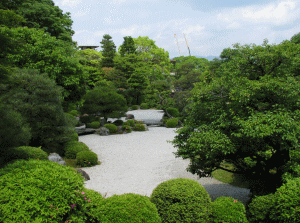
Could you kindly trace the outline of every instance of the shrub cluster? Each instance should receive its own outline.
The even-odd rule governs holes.
[[[82,151],[77,153],[76,157],[77,165],[80,165],[82,167],[88,167],[97,165],[98,159],[98,158],[97,154],[89,150],[85,151]]]
[[[97,129],[100,128],[101,125],[99,121],[95,121],[89,124],[89,128]]]
[[[128,125],[132,127],[134,127],[135,123],[136,120],[132,119],[128,120],[122,124],[127,125]]]
[[[117,127],[116,125],[112,124],[105,124],[104,127],[105,127],[110,130],[108,131],[111,133],[116,133],[118,128]]]
[[[4,157],[3,162],[7,163],[13,160],[22,159],[27,160],[32,159],[47,160],[48,154],[39,147],[21,146],[19,147],[14,147],[6,149],[1,155]]]
[[[179,116],[179,112],[177,108],[174,108],[170,107],[165,110],[170,114],[170,115],[174,117],[178,117]]]
[[[173,119],[168,119],[166,122],[166,127],[169,128],[175,128],[178,124],[178,119],[176,118],[171,118]]]
[[[122,130],[128,133],[131,133],[132,131],[131,127],[128,125],[123,125],[122,128]]]
[[[122,120],[116,120],[112,123],[115,124],[117,126],[122,126],[123,122]]]
[[[141,109],[148,109],[149,108],[147,103],[141,103],[140,108]]]
[[[144,125],[142,124],[137,124],[134,126],[134,130],[137,131],[145,131],[146,129]]]
[[[133,110],[137,110],[138,109],[138,105],[134,105],[130,108]]]
[[[89,151],[89,149],[87,145],[86,145],[82,142],[74,141],[70,141],[65,144],[65,157],[69,159],[76,159],[77,153],[81,152],[82,151]]]
[[[69,112],[68,113],[76,117],[80,116],[79,115],[78,111],[77,110],[73,110]]]

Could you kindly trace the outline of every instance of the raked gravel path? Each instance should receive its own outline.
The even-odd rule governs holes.
[[[85,182],[85,187],[96,191],[107,197],[110,197],[115,194],[120,195],[126,193],[133,193],[150,196],[155,187],[161,183],[170,179],[181,178],[185,178],[192,179],[199,182],[207,190],[213,202],[217,197],[224,196],[232,197],[244,203],[248,200],[249,190],[244,188],[238,188],[209,177],[199,179],[199,177],[186,171],[189,163],[189,159],[176,158],[172,152],[178,151],[172,144],[167,142],[174,139],[176,128],[154,127],[149,126],[149,131],[141,132],[134,132],[127,134],[101,136],[96,134],[80,136],[79,141],[84,142],[92,151],[96,153],[101,164],[93,167],[83,168],[90,176],[90,180]]]

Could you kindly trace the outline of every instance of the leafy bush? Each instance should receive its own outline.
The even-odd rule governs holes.
[[[70,135],[69,140],[70,141],[78,141],[79,139],[79,137],[77,133],[75,131],[74,133]]]
[[[260,196],[255,197],[249,205],[248,208],[247,217],[248,215],[249,222],[272,222],[269,217],[270,211],[274,206],[274,194],[271,193],[271,194]]]
[[[171,119],[167,120],[166,125],[167,128],[175,128],[178,124],[178,119],[176,118]]]
[[[101,125],[99,121],[95,121],[91,123],[90,123],[89,127],[95,129],[101,128],[100,127]]]
[[[140,105],[140,109],[148,109],[148,104],[147,103],[143,103]]]
[[[84,180],[73,168],[61,165],[57,163],[46,160],[31,160],[28,161],[24,160],[19,160],[11,164],[0,170],[0,222],[49,222],[49,218],[53,222],[65,222],[71,214],[73,212],[82,214],[84,210],[84,204],[87,202],[84,198],[81,192],[84,188]],[[81,221],[76,222],[85,222],[83,217],[81,217]]]
[[[170,107],[165,110],[170,114],[170,115],[174,117],[178,117],[179,116],[179,112],[177,108],[174,108]]]
[[[197,182],[190,179],[179,178],[166,181],[158,185],[153,191],[150,197],[150,201],[155,204],[158,210],[159,215],[163,222],[208,222],[210,213],[210,209],[211,201],[209,195],[203,186],[202,186]]]
[[[146,129],[144,125],[142,124],[137,124],[134,126],[134,130],[137,131],[145,131]]]
[[[88,189],[84,188],[83,191],[85,194],[86,200],[89,202],[86,202],[84,206],[87,211],[86,212],[87,220],[88,218],[89,222],[97,222],[97,218],[95,216],[95,209],[102,203],[104,199],[101,194],[91,189]]]
[[[138,109],[138,105],[134,105],[130,108],[133,110],[137,110]]]
[[[117,126],[122,126],[123,122],[122,120],[116,120],[112,123],[115,124]]]
[[[122,130],[128,132],[126,133],[131,133],[132,131],[130,126],[128,125],[123,125],[122,128]]]
[[[106,124],[103,126],[107,128],[108,130],[109,128],[110,133],[116,133],[118,128],[117,127],[116,125],[112,124]]]
[[[161,220],[158,214],[157,209],[154,204],[150,202],[149,198],[146,196],[130,193],[119,195],[114,195],[111,197],[107,198],[94,209],[92,213],[97,218],[98,222],[109,223],[111,222],[122,223],[140,222],[147,223],[160,223]]]
[[[94,121],[99,121],[99,118],[93,115],[83,114],[85,115],[80,116],[80,120],[81,122],[86,124],[88,123],[92,123]]]
[[[26,160],[33,159],[47,160],[48,154],[39,147],[40,148],[35,147],[25,146],[21,146],[19,147],[14,147],[6,149],[6,151],[1,154],[4,158],[3,161],[6,163],[10,162],[12,160],[22,159]]]
[[[135,124],[144,124],[144,122],[142,121],[133,120],[135,121]]]
[[[68,113],[76,117],[80,116],[79,115],[78,111],[77,110],[73,110],[69,112]]]
[[[246,217],[246,213],[245,206],[239,201],[238,201],[231,197],[218,197],[215,201],[211,203],[211,210],[212,212],[210,216],[210,222],[215,223],[229,222],[232,223],[247,223],[248,221]]]
[[[136,120],[132,119],[128,120],[125,122],[132,127],[134,127],[135,123]]]
[[[65,144],[65,157],[69,159],[76,159],[77,152],[78,153],[82,151],[89,151],[89,150],[88,146],[81,142],[75,141],[71,141]]]
[[[89,150],[85,151],[82,151],[77,153],[76,157],[77,163],[77,165],[80,165],[82,167],[88,167],[92,166],[97,165],[98,159],[98,158],[97,154]]]

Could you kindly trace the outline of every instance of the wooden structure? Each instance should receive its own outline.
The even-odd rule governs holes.
[[[94,50],[100,46],[80,46],[78,47],[82,50],[89,49],[94,49]]]

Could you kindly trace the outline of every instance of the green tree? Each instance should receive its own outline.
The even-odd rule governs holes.
[[[287,179],[300,175],[299,137],[300,127],[299,94],[300,84],[296,79],[294,71],[298,66],[300,47],[286,40],[278,45],[269,45],[266,40],[261,46],[251,45],[240,46],[239,44],[234,45],[234,55],[228,62],[221,64],[223,71],[222,76],[214,79],[209,82],[204,81],[197,83],[193,90],[192,105],[184,127],[178,130],[178,134],[173,141],[174,146],[178,148],[176,157],[190,158],[191,162],[188,169],[192,173],[202,177],[217,169],[221,169],[231,172],[243,174],[251,179],[250,191],[255,194],[267,194],[274,191]],[[234,165],[234,170],[225,169],[222,165],[224,161]]]
[[[97,83],[98,87],[97,85],[93,90],[87,92],[87,93],[84,97],[84,101],[83,105],[80,109],[81,113],[85,113],[87,114],[94,115],[100,113],[101,116],[103,116],[106,122],[109,117],[114,118],[118,118],[123,116],[127,110],[127,103],[125,98],[121,95],[117,93],[116,89],[113,88],[111,84],[104,81],[104,83],[102,82]]]
[[[41,146],[46,149],[47,152],[59,152],[63,143],[68,140],[71,134],[74,133],[75,121],[69,120],[63,111],[62,106],[63,97],[62,96],[62,88],[56,85],[55,81],[50,79],[46,74],[40,74],[37,70],[17,69],[9,76],[10,80],[9,84],[2,85],[7,93],[1,96],[1,103],[7,107],[12,109],[14,113],[8,116],[8,120],[13,121],[20,121],[17,128],[23,131],[19,133],[23,135],[21,139],[15,139],[18,141],[23,140],[25,145],[28,138],[24,134],[24,130],[30,128],[30,132],[26,133],[31,135],[29,146],[37,147]],[[8,131],[13,124],[6,126],[1,126]],[[22,123],[22,118],[24,118],[24,123]],[[28,123],[28,126],[24,125]],[[17,138],[18,134],[15,135]]]
[[[2,5],[0,5],[1,9],[7,10],[11,10],[25,19],[22,23],[22,27],[34,28],[43,30],[45,32],[50,34],[58,39],[63,40],[74,44],[76,44],[72,42],[72,37],[75,32],[71,28],[73,21],[71,20],[70,13],[68,12],[64,14],[62,10],[57,6],[56,7],[52,0],[16,0],[12,1],[3,1]]]
[[[126,56],[124,55],[134,54],[136,50],[136,48],[134,44],[135,44],[134,41],[131,36],[128,36],[124,37],[124,39],[123,43],[119,48],[119,52],[122,57]]]
[[[298,44],[300,43],[300,33],[298,33],[293,36],[292,37],[290,41],[293,43]]]
[[[140,104],[141,102],[141,96],[143,95],[143,91],[145,90],[148,85],[148,80],[146,76],[140,72],[134,72],[128,80],[129,87],[131,90],[137,104]]]
[[[101,67],[114,67],[114,59],[116,52],[116,47],[113,41],[111,40],[112,38],[110,35],[106,34],[103,37],[102,41],[100,43],[102,44],[101,49],[102,47],[102,53],[103,57],[101,61]]]

